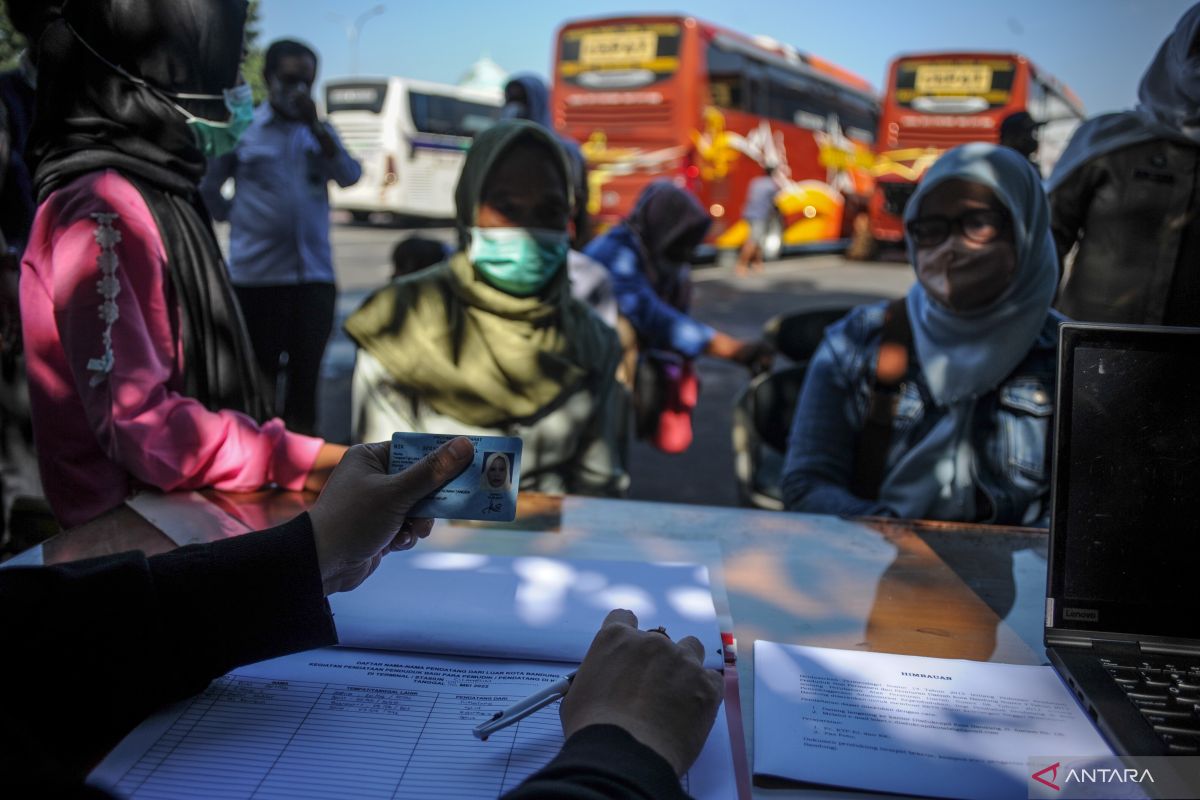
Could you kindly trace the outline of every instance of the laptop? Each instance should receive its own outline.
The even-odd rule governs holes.
[[[1200,755],[1200,329],[1068,323],[1060,327],[1046,615],[1044,637],[1048,657],[1119,755]]]

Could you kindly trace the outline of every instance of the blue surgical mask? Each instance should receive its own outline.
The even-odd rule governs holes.
[[[472,227],[468,258],[487,283],[513,296],[522,297],[534,295],[546,286],[566,261],[569,248],[568,234],[564,231],[512,227],[488,228]]]
[[[253,120],[254,107],[251,87],[247,84],[243,83],[231,89],[224,90],[223,98],[230,115],[228,121],[220,122],[192,115],[180,106],[175,107],[187,117],[187,125],[192,131],[198,147],[209,158],[217,157],[234,150],[240,138]]]

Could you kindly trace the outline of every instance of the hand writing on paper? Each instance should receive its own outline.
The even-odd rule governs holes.
[[[325,594],[351,590],[369,576],[387,553],[411,548],[432,530],[432,519],[411,519],[406,515],[414,503],[439,489],[472,464],[475,450],[468,439],[460,437],[448,442],[406,470],[392,475],[385,473],[390,447],[386,442],[352,447],[345,455],[330,477],[317,501],[309,511]]]
[[[565,737],[591,724],[612,724],[623,728],[645,745],[659,753],[682,775],[698,757],[711,729],[722,697],[723,680],[719,673],[703,668],[704,646],[694,637],[685,637],[677,643],[658,632],[637,630],[638,619],[630,610],[616,609],[609,613],[589,649],[559,710]]]

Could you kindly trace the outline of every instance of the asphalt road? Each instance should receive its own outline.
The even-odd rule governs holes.
[[[693,314],[700,320],[738,337],[758,337],[766,320],[783,312],[846,306],[899,296],[912,284],[912,272],[905,263],[852,263],[835,254],[791,257],[768,265],[764,274],[737,279],[728,267],[704,266],[697,269]],[[743,368],[707,358],[700,362],[701,397],[695,414],[695,439],[689,451],[673,457],[637,441],[630,447],[631,496],[638,499],[720,505],[737,505],[731,438],[732,407],[738,392],[746,386],[750,377]],[[338,224],[334,227],[333,246],[340,291],[338,324],[324,361],[319,416],[320,432],[330,440],[349,440],[350,380],[354,355],[353,345],[340,333],[340,320],[355,309],[368,292],[385,282],[390,272],[390,252],[395,242],[411,233],[402,229]],[[450,230],[423,230],[420,234],[450,240]]]

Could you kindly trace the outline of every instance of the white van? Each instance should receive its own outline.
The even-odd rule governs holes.
[[[366,220],[370,214],[382,212],[405,217],[446,220],[454,217],[454,191],[465,156],[474,136],[498,120],[504,94],[394,77],[390,78],[343,78],[328,81],[325,86],[326,115],[349,151],[362,163],[363,176],[355,185],[345,188],[331,187],[331,207],[350,212],[356,220]]]

